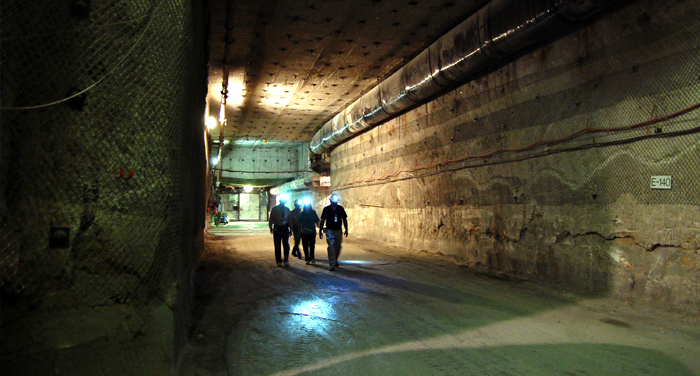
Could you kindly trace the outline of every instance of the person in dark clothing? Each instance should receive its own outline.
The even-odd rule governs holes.
[[[328,248],[328,257],[330,266],[329,270],[332,271],[339,266],[338,259],[340,255],[343,235],[348,236],[348,230],[347,215],[343,207],[338,205],[339,197],[335,192],[330,198],[330,205],[324,208],[321,216],[319,237],[323,240],[323,234],[325,231]],[[342,226],[346,229],[343,234]]]
[[[315,264],[315,243],[316,227],[320,220],[316,212],[311,207],[310,199],[306,198],[304,202],[304,206],[299,218],[299,222],[301,229],[300,231],[305,259],[307,265],[311,264]]]
[[[219,204],[218,202],[211,202],[209,205],[209,211],[211,214],[211,218],[214,222],[212,224],[218,227],[219,226],[220,218],[219,212],[218,208]]]
[[[288,194],[282,194],[280,198],[280,204],[272,208],[269,218],[269,225],[270,231],[273,235],[275,251],[275,259],[278,267],[282,267],[282,259],[281,248],[284,247],[284,266],[289,266],[289,248],[290,226],[290,210],[285,205],[288,200]]]
[[[297,257],[300,259],[302,258],[301,253],[299,249],[299,245],[301,240],[301,227],[298,221],[301,211],[302,199],[297,199],[294,203],[295,208],[291,212],[291,228],[293,236],[294,241],[294,245],[292,248],[292,256]]]

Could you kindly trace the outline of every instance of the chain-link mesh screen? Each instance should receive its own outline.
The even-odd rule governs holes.
[[[698,292],[686,286],[697,286],[697,261],[700,190],[695,189],[700,178],[700,4],[695,2],[669,3],[641,0],[599,17],[589,25],[521,54],[439,97],[338,146],[331,154],[332,182],[352,220],[350,232],[356,236],[456,256],[473,266],[528,277],[540,277],[568,284],[575,289],[615,294],[619,297],[657,302],[682,309],[698,304]],[[661,176],[670,176],[671,186],[657,184]]]
[[[182,294],[190,278],[196,217],[204,224],[198,209],[205,206],[194,199],[201,187],[195,185],[195,178],[203,178],[195,162],[200,159],[204,168],[202,121],[206,91],[202,33],[196,38],[191,2],[174,0],[34,2],[8,0],[2,2],[1,34],[2,114],[0,161],[0,270],[5,324],[15,318],[7,307],[16,305],[16,315],[33,309],[62,310],[128,303],[137,305],[152,298],[171,299],[167,295],[177,284],[177,293]]]
[[[700,190],[690,188],[697,180],[700,161],[697,120],[700,114],[700,8],[692,6],[670,8],[657,4],[633,16],[626,10],[566,37],[566,45],[554,43],[462,86],[425,107],[393,120],[364,137],[371,142],[355,141],[334,151],[338,161],[334,170],[336,189],[370,186],[481,167],[485,177],[501,176],[514,194],[499,197],[498,203],[522,203],[530,197],[543,205],[579,204],[593,198],[599,203],[611,203],[627,193],[643,204],[700,204]],[[673,191],[650,189],[650,176],[672,176],[675,183]],[[479,181],[480,186],[490,186],[490,181]]]

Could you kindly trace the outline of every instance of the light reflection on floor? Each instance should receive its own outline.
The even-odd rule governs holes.
[[[213,226],[207,229],[207,232],[213,235],[222,236],[231,236],[254,235],[260,235],[269,233],[268,222],[232,221],[227,224],[221,224],[219,227]]]
[[[659,338],[659,343],[650,344],[643,338],[634,338],[623,328],[612,327],[606,332],[591,332],[584,328],[576,328],[563,331],[552,330],[553,323],[567,311],[575,312],[576,307],[565,307],[558,310],[544,312],[533,316],[514,319],[471,330],[412,341],[408,341],[388,346],[342,354],[327,358],[296,368],[288,369],[268,376],[292,376],[321,371],[343,363],[350,362],[375,355],[394,355],[404,353],[415,353],[432,350],[471,349],[496,349],[500,347],[532,346],[534,345],[553,346],[590,344],[596,346],[604,345],[635,346],[633,348],[662,348],[672,346],[668,338]],[[601,360],[603,363],[611,361],[621,355],[610,353],[610,359]],[[687,375],[684,369],[678,368],[678,375]]]
[[[357,260],[343,260],[339,262],[342,264],[349,264],[358,265],[369,264],[373,264],[373,263],[369,261]]]
[[[700,375],[696,329],[683,326],[683,332],[671,325],[677,316],[638,316],[649,314],[637,307],[627,307],[614,300],[590,300],[538,289],[529,284],[506,283],[469,274],[463,269],[419,253],[408,256],[402,250],[384,249],[376,251],[377,244],[350,239],[344,243],[339,269],[328,271],[324,241],[317,242],[317,266],[292,257],[289,267],[280,268],[275,265],[272,237],[262,222],[259,235],[207,239],[211,250],[207,267],[200,270],[201,296],[216,296],[218,300],[201,305],[205,315],[196,328],[197,338],[191,342],[184,375],[262,375],[266,376],[389,375],[559,375],[563,374],[618,375]],[[610,318],[629,324],[625,326],[611,325]]]
[[[328,301],[317,299],[303,301],[291,307],[287,317],[286,322],[282,326],[290,337],[325,336],[330,329],[330,325],[337,325],[339,320],[333,306],[333,297]]]
[[[312,301],[305,301],[293,307],[292,311],[293,313],[311,317],[326,319],[334,319],[333,309],[330,304],[321,300],[314,300]]]

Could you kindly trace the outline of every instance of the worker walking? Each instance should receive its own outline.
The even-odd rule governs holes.
[[[281,267],[284,261],[284,266],[289,266],[289,254],[290,248],[289,243],[291,216],[291,212],[285,205],[289,198],[288,194],[284,193],[279,198],[280,204],[272,208],[269,218],[269,225],[270,231],[273,235],[275,251],[275,259],[278,267]],[[283,247],[284,251],[284,257],[282,260],[281,248]]]
[[[348,237],[348,230],[347,215],[343,207],[338,204],[339,200],[339,196],[335,193],[330,196],[330,205],[324,208],[321,216],[319,236],[321,240],[325,231],[328,248],[328,258],[330,266],[329,270],[334,271],[339,265],[338,260],[340,255],[343,235],[342,226],[345,228],[344,235]]]
[[[320,220],[315,210],[312,209],[311,205],[311,201],[308,197],[304,199],[304,206],[299,217],[299,221],[301,228],[301,235],[305,260],[307,265],[311,264],[315,264],[315,243],[316,227]]]
[[[294,242],[294,246],[292,248],[292,256],[302,259],[301,253],[299,249],[299,245],[301,241],[301,226],[299,223],[299,218],[301,211],[302,199],[298,199],[294,201],[294,208],[291,212],[291,228]]]
[[[210,202],[208,209],[208,213],[210,218],[210,224],[217,226],[218,226],[219,222],[218,215],[219,211],[218,210],[218,203],[216,202]]]

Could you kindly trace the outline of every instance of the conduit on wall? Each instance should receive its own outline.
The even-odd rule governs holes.
[[[272,195],[278,195],[284,192],[308,188],[313,185],[313,178],[317,174],[310,174],[305,177],[297,179],[283,184],[273,188],[269,190]]]
[[[417,104],[423,103],[461,81],[510,56],[552,35],[560,35],[580,21],[618,1],[616,0],[493,0],[438,40],[391,76],[365,94],[326,123],[314,136],[309,147],[312,153],[320,154],[333,148],[348,139]]]

